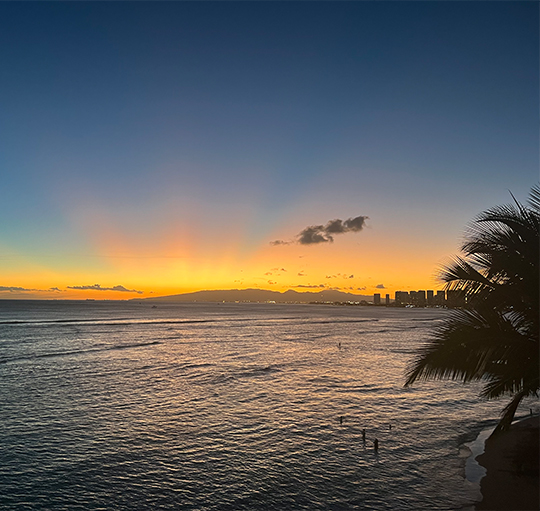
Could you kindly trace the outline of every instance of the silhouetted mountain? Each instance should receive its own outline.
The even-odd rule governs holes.
[[[154,297],[143,299],[147,301],[190,302],[223,302],[221,301],[232,302],[240,301],[247,302],[260,302],[273,301],[282,303],[289,302],[299,302],[306,303],[315,301],[322,302],[322,301],[339,302],[368,300],[372,300],[373,296],[359,295],[333,290],[323,290],[316,292],[298,292],[293,290],[289,290],[283,293],[275,291],[259,289],[233,289],[229,290],[206,290],[189,293],[158,297]],[[134,299],[139,301],[142,299]]]

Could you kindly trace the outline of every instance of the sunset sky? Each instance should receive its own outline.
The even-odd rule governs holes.
[[[434,278],[439,265],[458,250],[464,226],[482,210],[512,200],[509,190],[522,202],[539,175],[539,7],[537,2],[403,2],[0,2],[0,298],[97,298],[120,299],[166,295],[208,289],[254,288],[303,291],[333,288],[364,295],[441,287]]]

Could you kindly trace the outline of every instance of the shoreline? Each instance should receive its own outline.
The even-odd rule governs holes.
[[[488,438],[482,442],[492,431],[488,430],[482,431],[471,445],[475,444],[467,463],[469,470],[466,474],[469,481],[479,483],[482,496],[482,500],[476,503],[474,509],[478,511],[509,511],[536,510],[540,509],[539,468],[540,453],[539,448],[540,416],[534,416],[525,418],[513,423],[509,431],[493,438]],[[483,471],[485,469],[485,476],[479,478]]]

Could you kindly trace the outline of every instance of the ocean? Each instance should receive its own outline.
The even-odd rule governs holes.
[[[464,510],[478,498],[478,484],[465,479],[465,463],[470,452],[462,445],[475,439],[480,431],[495,424],[505,401],[485,402],[478,397],[480,385],[449,381],[420,383],[404,389],[405,370],[417,350],[448,312],[441,309],[410,309],[299,304],[217,303],[165,303],[97,301],[0,301],[0,508],[21,510],[349,510]],[[516,416],[528,414],[530,403],[526,402]],[[378,453],[373,448],[375,438],[379,443]]]

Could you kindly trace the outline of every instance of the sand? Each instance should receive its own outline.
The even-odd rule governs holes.
[[[498,436],[489,438],[485,445],[485,452],[475,458],[479,464],[486,468],[487,474],[480,482],[483,500],[475,506],[476,510],[510,511],[527,510],[540,510],[539,470],[540,450],[539,444],[540,426],[540,417],[532,417],[527,419],[514,423],[509,431]]]

